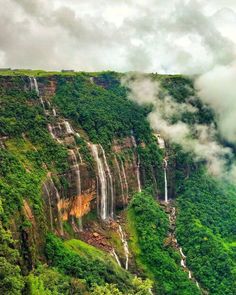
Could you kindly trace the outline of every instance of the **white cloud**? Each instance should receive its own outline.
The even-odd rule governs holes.
[[[226,63],[234,56],[235,29],[234,14],[235,4],[231,1],[215,1],[209,4],[211,1],[201,0],[197,1],[177,0],[170,1],[138,0],[122,1],[110,0],[84,1],[66,0],[34,0],[0,0],[1,9],[0,14],[0,49],[5,57],[0,59],[0,66],[52,69],[71,68],[78,70],[107,70],[128,71],[132,70],[160,72],[195,73],[203,72],[213,67],[215,63]],[[222,9],[228,9],[228,13],[222,13]]]

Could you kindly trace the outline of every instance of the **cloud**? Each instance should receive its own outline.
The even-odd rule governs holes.
[[[149,115],[148,118],[152,128],[162,136],[165,140],[182,146],[185,151],[192,153],[195,160],[205,161],[208,169],[210,173],[216,176],[221,176],[226,171],[228,160],[233,157],[232,150],[220,144],[217,140],[217,131],[214,125],[206,125],[197,123],[189,125],[181,120],[181,115],[187,112],[194,114],[199,111],[190,102],[192,97],[186,98],[185,102],[178,103],[169,95],[163,97],[163,93],[159,92],[161,88],[158,82],[152,80],[146,76],[133,73],[122,80],[123,85],[129,89],[129,98],[141,104],[153,104],[153,109]]]
[[[215,111],[217,115],[219,128],[222,136],[229,141],[235,144],[236,142],[236,127],[235,123],[236,113],[236,85],[235,81],[236,73],[236,63],[232,63],[232,64],[224,66],[220,65],[215,66],[212,70],[200,76],[197,80],[195,84],[196,89],[198,90],[198,94],[202,100],[210,105]]]
[[[223,34],[220,30],[222,23],[227,24],[227,16],[222,13],[216,13],[224,8],[224,4],[219,1],[214,5],[204,1],[195,1],[179,0],[167,1],[161,0],[157,2],[153,0],[108,1],[102,0],[92,1],[54,0],[50,1],[42,0],[33,1],[27,0],[0,0],[1,9],[0,14],[0,51],[4,53],[0,55],[0,66],[52,69],[71,68],[78,70],[89,70],[94,71],[105,70],[154,72],[185,73],[194,74],[204,72],[211,69],[216,63],[226,64],[232,57],[234,50],[235,35],[233,30],[234,24],[233,18],[235,5],[229,0],[226,8],[231,10],[229,25],[224,27],[228,34]]]

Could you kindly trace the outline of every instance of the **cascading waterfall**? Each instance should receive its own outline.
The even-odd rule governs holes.
[[[58,217],[58,221],[60,229],[60,234],[63,235],[64,235],[63,225],[62,223],[62,219],[61,212],[59,206],[61,197],[60,199],[60,195],[51,177],[49,179],[55,193],[55,194],[57,201],[57,205]]]
[[[136,174],[137,178],[138,192],[141,192],[141,188],[140,173],[140,159],[138,154],[136,150],[137,156],[137,162],[135,159],[136,165]],[[132,143],[134,148],[137,149],[137,144],[134,136],[132,134],[131,137]]]
[[[66,133],[69,135],[71,135],[75,133],[73,129],[68,121],[64,121],[64,125],[66,130]]]
[[[119,163],[116,156],[115,157],[115,161],[117,168],[119,179],[121,191],[122,199],[123,203],[123,207],[126,203],[125,200],[124,192],[123,183],[121,175],[121,170],[119,164]]]
[[[111,253],[111,254],[115,259],[118,265],[121,267],[121,263],[118,256],[115,251],[114,248],[112,248]]]
[[[186,262],[187,257],[186,256],[183,252],[183,251],[182,247],[180,247],[177,240],[175,236],[175,230],[174,231],[173,228],[175,229],[176,226],[176,209],[173,205],[172,207],[171,201],[169,204],[168,202],[168,210],[170,225],[172,228],[170,235],[172,239],[173,245],[174,243],[174,248],[178,250],[180,254],[181,258],[180,264],[183,269],[187,272],[188,272],[188,278],[194,282],[195,282],[198,288],[200,289],[199,283],[197,281],[193,276],[191,272],[188,268]]]
[[[80,169],[79,165],[77,161],[77,158],[75,154],[74,150],[69,150],[73,166],[72,168],[74,169],[76,176],[76,191],[77,195],[79,198],[79,217],[78,221],[79,227],[79,231],[83,231],[82,221],[81,210],[82,203],[81,196],[82,193],[81,188],[81,184]],[[73,218],[72,221],[73,223]]]
[[[100,185],[100,216],[102,220],[106,220],[108,217],[108,200],[107,187],[107,183],[105,171],[102,160],[101,159],[98,154],[98,146],[94,144],[92,144],[90,145],[93,156],[97,165],[98,173],[98,177]]]
[[[34,87],[36,92],[39,97],[40,95],[37,81],[35,77],[33,77]]]
[[[167,171],[168,163],[166,159],[163,160],[164,166],[163,164],[164,171],[164,175],[165,191],[165,202],[168,203],[168,188],[167,175]]]
[[[138,154],[137,157],[137,167],[136,172],[137,176],[138,188],[138,192],[141,192],[141,188],[140,173],[140,159]]]
[[[182,249],[182,247],[180,247],[179,250],[181,255],[183,259],[186,259],[186,257],[183,252]]]
[[[49,203],[49,207],[50,223],[51,229],[53,232],[53,221],[52,208],[51,195],[48,190],[47,186],[45,184],[43,185],[45,190],[48,197]]]
[[[126,193],[125,195],[125,199],[127,205],[128,202],[129,190],[128,183],[125,170],[123,161],[121,161],[121,168],[123,176],[125,188]]]
[[[77,149],[77,153],[79,157],[80,163],[81,164],[83,164],[83,160],[78,148]]]
[[[107,189],[109,199],[110,203],[110,217],[113,218],[114,218],[114,193],[113,184],[113,180],[109,166],[107,162],[107,160],[105,152],[102,146],[100,145],[99,145],[102,152],[104,164],[105,164],[105,168],[108,176]]]
[[[36,93],[39,98],[41,104],[44,110],[44,112],[46,112],[45,105],[43,100],[41,96],[40,97],[40,93],[37,80],[35,77],[29,77],[30,81],[30,86],[31,90],[35,90]]]
[[[121,225],[118,226],[120,236],[124,249],[125,256],[126,258],[125,265],[125,269],[128,270],[129,260],[129,250],[127,241],[124,233],[122,229]]]

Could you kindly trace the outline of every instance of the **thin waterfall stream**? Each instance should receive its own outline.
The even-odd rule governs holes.
[[[128,270],[129,262],[129,252],[128,243],[126,239],[125,233],[124,233],[122,228],[121,225],[118,225],[118,229],[122,243],[123,245],[125,257],[126,258],[125,263],[125,269]]]
[[[81,184],[80,169],[79,164],[77,160],[76,154],[75,154],[74,150],[70,150],[70,154],[72,162],[72,168],[74,169],[76,176],[76,192],[77,196],[79,199],[79,217],[78,219],[79,231],[83,231],[82,220],[82,214],[81,210],[82,204],[81,194],[82,194],[81,188]],[[73,220],[72,221],[73,223]]]
[[[164,172],[164,176],[165,192],[165,202],[168,203],[168,186],[167,173],[168,163],[166,158],[164,158],[163,163]]]

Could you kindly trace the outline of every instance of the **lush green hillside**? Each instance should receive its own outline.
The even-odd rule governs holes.
[[[120,80],[123,74],[111,72],[95,73],[49,73],[41,71],[0,72],[0,267],[0,287],[3,294],[44,294],[49,295],[66,294],[149,295],[151,290],[156,295],[168,294],[191,295],[207,292],[211,295],[234,295],[236,288],[236,186],[209,176],[205,170],[203,162],[197,162],[179,146],[167,142],[165,150],[160,148],[149,124],[147,117],[152,109],[151,105],[141,106],[127,99],[128,89],[121,85]],[[165,76],[152,74],[151,78],[160,82],[162,96],[169,94],[178,103],[189,101],[198,111],[181,113],[181,117],[170,118],[173,122],[180,120],[188,124],[215,124],[214,113],[195,96],[191,79],[180,76]],[[114,219],[102,220],[99,214],[100,191],[101,187],[98,162],[91,150],[92,144],[97,144],[98,157],[108,183],[103,191],[108,191],[111,184],[114,209]],[[168,153],[168,169],[167,173],[169,197],[174,200],[167,205],[161,202],[164,197],[163,157]],[[125,252],[119,226],[123,228],[129,247],[129,270],[124,270]],[[171,229],[170,218],[172,208],[176,208],[177,222]],[[183,247],[187,266],[182,267],[179,247]],[[78,219],[82,209],[83,232],[78,231]],[[170,234],[178,240],[177,246],[170,242]],[[72,127],[73,131],[66,130],[65,123]],[[119,264],[114,256],[114,250],[118,256]],[[195,279],[189,278],[189,270]],[[142,193],[137,193],[141,185]],[[35,75],[38,81],[32,80]],[[196,286],[197,281],[201,289]]]
[[[213,179],[203,172],[199,171],[186,181],[180,190],[178,200],[179,212],[177,224],[177,236],[188,258],[187,262],[190,268],[194,271],[195,275],[201,282],[205,289],[209,290],[210,294],[235,294],[236,286],[236,263],[235,259],[236,255],[236,249],[235,245],[236,237],[236,191],[234,186]]]

